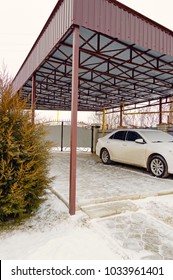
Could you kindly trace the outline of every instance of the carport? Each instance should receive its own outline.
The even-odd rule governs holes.
[[[44,110],[71,110],[71,141],[70,164],[70,183],[69,206],[70,214],[75,214],[76,188],[76,152],[77,118],[77,111],[90,111],[115,110],[120,112],[120,119],[122,119],[122,110],[128,110],[129,106],[134,109],[145,106],[150,106],[153,99],[160,109],[160,124],[162,120],[162,104],[167,102],[173,94],[173,32],[148,18],[131,9],[115,0],[59,0],[32,48],[13,81],[14,88],[17,93],[21,88],[23,98],[28,98],[27,107],[32,109],[33,122],[35,109]]]

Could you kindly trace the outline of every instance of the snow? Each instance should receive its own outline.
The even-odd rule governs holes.
[[[56,176],[52,184],[52,190],[48,191],[47,196],[47,200],[41,205],[36,214],[17,228],[0,233],[0,258],[4,260],[79,260],[140,260],[145,259],[164,260],[173,259],[173,179],[171,175],[168,179],[160,179],[150,176],[145,170],[116,164],[106,166],[101,163],[98,157],[87,152],[83,153],[79,152],[77,162],[77,208],[76,215],[70,216],[66,204],[68,204],[69,180],[69,152],[64,152],[54,151],[52,161],[50,167],[50,174]]]
[[[87,258],[92,259],[98,259],[110,258],[114,259],[115,255],[109,248],[106,241],[101,238],[98,233],[94,231],[85,214],[80,211],[74,216],[69,216],[67,207],[54,195],[49,192],[47,201],[41,206],[36,216],[32,218],[26,223],[17,229],[10,232],[4,233],[1,235],[0,248],[0,259],[48,259],[83,259]],[[100,248],[102,248],[102,252],[100,252]]]

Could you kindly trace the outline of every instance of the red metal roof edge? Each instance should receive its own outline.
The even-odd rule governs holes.
[[[116,0],[104,0],[116,5],[124,10],[145,20],[145,21],[150,23],[165,31],[165,32],[171,34],[169,35],[173,36],[173,31],[172,31],[166,27],[147,17],[140,13],[125,5]],[[54,15],[58,9],[61,4],[64,0],[58,0],[58,1],[49,17],[41,31],[31,49],[25,59],[18,71],[13,79],[13,81],[15,80],[18,74],[28,58],[30,54],[46,29],[48,26]]]
[[[34,46],[37,42],[40,38],[48,26],[51,20],[55,14],[61,4],[64,0],[58,0],[58,1],[49,17],[45,24],[36,40],[34,45],[33,44],[33,48]]]
[[[35,46],[38,42],[44,32],[48,26],[54,15],[58,9],[61,4],[64,0],[58,0],[58,1],[49,17],[42,29],[36,40],[33,45],[25,59],[18,71],[13,79],[13,81],[15,80],[18,74],[23,66],[30,55]]]
[[[156,26],[160,29],[161,29],[170,34],[173,36],[173,31],[170,29],[153,20],[131,8],[120,2],[116,0],[105,0],[116,5],[126,11],[143,19],[147,22],[151,23],[152,25]]]

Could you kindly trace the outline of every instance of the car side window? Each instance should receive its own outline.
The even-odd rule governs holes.
[[[137,139],[142,138],[137,132],[131,131],[129,131],[127,132],[126,141],[135,141]]]
[[[114,133],[110,138],[110,139],[119,140],[125,140],[126,131],[118,131]]]

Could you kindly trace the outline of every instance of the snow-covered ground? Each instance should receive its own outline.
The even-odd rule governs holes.
[[[158,179],[151,176],[143,170],[116,164],[106,166],[101,163],[98,157],[89,153],[78,153],[77,170],[77,208],[76,215],[70,217],[67,206],[57,197],[59,197],[68,204],[69,182],[69,153],[54,151],[51,166],[51,174],[56,176],[52,186],[54,192],[49,191],[47,194],[47,199],[40,207],[35,216],[15,229],[0,234],[0,259],[9,260],[25,259],[42,260],[101,260],[156,259],[173,259],[173,180],[172,176],[167,179]]]

